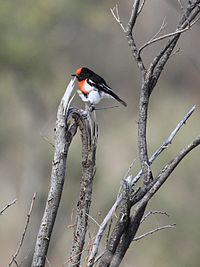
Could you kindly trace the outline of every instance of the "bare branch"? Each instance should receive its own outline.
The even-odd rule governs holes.
[[[99,256],[98,254],[98,258],[97,256],[94,262],[94,265],[96,263],[101,259],[105,252],[102,252]]]
[[[159,227],[158,227],[148,232],[146,232],[146,233],[134,238],[133,241],[137,241],[142,239],[157,232],[165,229],[173,228],[177,225],[175,224],[170,224],[168,225],[163,226]]]
[[[116,21],[118,22],[121,27],[124,33],[126,31],[121,21],[119,14],[118,6],[117,3],[115,7],[110,9],[111,12]]]
[[[101,224],[97,233],[96,236],[92,249],[89,259],[89,263],[90,261],[91,263],[96,256],[97,255],[99,246],[104,232],[117,207],[118,207],[122,200],[122,195],[120,192],[115,202],[109,211]],[[195,106],[193,106],[187,113],[184,117],[177,125],[166,140],[163,143],[154,153],[149,160],[149,163],[152,164],[157,157],[167,148],[169,144],[171,144],[176,135],[183,125],[185,125],[187,121],[195,110]],[[136,183],[140,178],[142,174],[142,173],[141,169],[140,172],[133,178],[131,182],[131,186],[134,186]],[[87,264],[89,265],[87,266],[93,266],[91,265]]]
[[[143,0],[138,10],[137,17],[138,17],[142,10],[145,4],[146,0]]]
[[[139,209],[148,203],[148,202],[157,191],[167,179],[173,171],[185,156],[192,150],[200,144],[200,136],[199,136],[195,139],[194,139],[192,143],[185,148],[172,160],[162,169],[154,180],[146,186],[143,186],[137,193],[133,195],[132,200],[132,205],[138,203],[137,209]]]
[[[162,24],[161,27],[154,37],[151,39],[146,43],[139,48],[138,53],[140,55],[143,49],[147,47],[148,46],[149,46],[154,43],[160,41],[164,39],[169,38],[175,35],[180,34],[187,31],[191,29],[191,28],[195,23],[199,21],[200,18],[197,18],[197,19],[190,24],[189,24],[187,28],[182,29],[178,30],[178,29],[174,32],[169,33],[159,37],[155,38],[155,36],[156,36],[164,29],[162,28],[166,26],[166,24]]]
[[[13,259],[13,264],[14,262],[16,266],[19,267],[19,265],[16,259],[13,257],[12,261]]]
[[[3,213],[3,212],[16,203],[17,199],[15,199],[9,203],[0,211],[0,215],[4,214]]]
[[[49,267],[51,267],[52,266],[48,258],[46,256],[46,261]]]
[[[142,9],[140,9],[140,5],[140,0],[136,0],[133,4],[130,18],[125,30],[126,37],[133,56],[142,75],[144,77],[146,73],[146,69],[143,62],[142,58],[138,55],[138,49],[135,42],[132,31],[136,21],[137,17]],[[142,2],[141,8],[143,8],[144,4],[145,1]]]
[[[81,259],[81,253],[82,253],[85,241],[85,236],[87,231],[88,223],[88,217],[93,218],[89,215],[92,193],[93,179],[95,174],[96,168],[96,164],[95,160],[96,156],[96,151],[98,132],[94,131],[92,126],[94,123],[94,128],[96,128],[96,122],[91,118],[91,114],[89,112],[87,120],[81,118],[79,114],[74,113],[73,117],[78,124],[81,132],[82,144],[82,175],[80,183],[81,185],[79,199],[77,206],[77,212],[73,239],[72,243],[72,247],[70,255],[70,266],[76,266],[78,267]]]
[[[169,136],[163,143],[153,154],[150,158],[149,161],[150,166],[158,156],[170,145],[177,134],[183,125],[185,125],[187,121],[195,110],[196,107],[194,105],[187,113],[184,117],[177,125],[174,130],[173,130]],[[142,174],[142,173],[141,169],[140,172],[133,178],[132,182],[132,186],[136,185],[135,184],[140,178]]]
[[[128,23],[126,28],[126,32],[127,32],[131,33],[136,22],[136,20],[137,18],[140,5],[140,0],[137,0],[133,1],[133,3],[131,15]]]
[[[159,214],[160,215],[164,215],[168,217],[170,216],[165,212],[159,211],[150,211],[145,215],[144,215],[140,223],[142,224],[146,219],[152,215]]]
[[[92,250],[89,257],[88,264],[87,266],[93,266],[93,263],[96,256],[98,252],[98,250],[100,243],[101,240],[104,232],[108,224],[108,223],[112,217],[115,211],[122,199],[122,194],[120,194],[116,200],[114,204],[111,208],[101,224],[96,235],[92,248]]]
[[[182,51],[180,50],[182,49],[178,48],[172,52],[170,56],[170,58],[171,58],[176,55],[180,52]]]
[[[51,236],[57,213],[63,189],[65,177],[66,161],[69,147],[71,143],[73,136],[76,134],[77,126],[76,124],[66,126],[66,113],[69,107],[70,99],[74,86],[74,79],[72,79],[69,84],[63,97],[58,108],[55,132],[55,146],[54,159],[52,163],[51,183],[46,203],[46,205],[42,220],[40,226],[36,242],[35,249],[32,262],[32,267],[39,266],[44,266]]]
[[[128,178],[129,176],[130,178],[130,173],[132,168],[134,165],[136,161],[135,158],[132,163],[130,165],[128,169],[126,175],[125,173],[124,179]]]
[[[128,248],[132,242],[133,238],[137,232],[140,225],[140,222],[144,214],[144,212],[146,207],[144,204],[144,206],[134,212],[134,215],[130,216],[129,221],[129,223],[125,229],[125,230],[115,251],[114,255],[112,255],[112,257],[111,264],[108,266],[112,267],[116,267],[119,266]],[[102,263],[103,261],[103,257],[105,257],[105,253],[101,260]],[[100,267],[106,266],[106,265],[107,264],[103,265]]]
[[[155,65],[151,64],[149,69],[146,74],[143,82],[141,87],[139,105],[139,111],[138,134],[138,141],[139,155],[140,161],[143,177],[144,184],[146,185],[152,181],[153,177],[151,172],[149,172],[148,166],[150,166],[148,154],[147,141],[146,129],[147,125],[147,119],[149,99],[152,92],[164,67],[172,52],[181,34],[182,33],[178,32],[170,40],[165,47],[165,49],[160,53],[156,60],[158,65],[154,73],[153,72],[152,66],[155,67]],[[185,14],[181,21],[182,22],[178,28],[178,30],[182,30],[186,28],[195,18],[200,11],[200,8],[197,8],[193,13],[187,16]],[[190,8],[186,9],[190,11]]]
[[[157,177],[153,182],[153,184],[145,195],[142,199],[138,204],[137,209],[139,209],[148,203],[148,202],[158,190],[167,179],[173,171],[177,166],[183,159],[187,154],[199,145],[200,145],[200,136],[199,136],[196,138],[186,147],[172,160],[161,170],[157,176]]]
[[[150,41],[154,40],[166,27],[167,26],[166,17],[164,17],[163,21],[159,29],[155,35],[150,39]]]
[[[120,241],[122,237],[127,230],[129,226],[130,216],[131,204],[130,199],[131,189],[129,185],[125,181],[122,193],[122,202],[120,206],[120,214],[116,224],[113,229],[109,239],[109,242],[107,243],[105,252],[101,259],[100,264],[99,262],[99,267],[111,266],[115,266],[116,265],[112,265],[113,258],[118,247],[120,243]]]
[[[181,10],[183,10],[183,6],[181,2],[181,0],[177,0],[180,6]]]
[[[110,9],[111,12],[114,18],[119,24],[125,34],[132,52],[133,57],[135,58],[137,63],[138,67],[143,75],[145,74],[146,70],[142,60],[138,54],[138,50],[133,37],[132,34],[132,30],[136,21],[137,17],[142,10],[143,7],[145,3],[145,0],[143,0],[142,4],[140,6],[140,0],[135,0],[137,1],[134,1],[130,18],[126,28],[124,27],[122,22],[121,21],[121,17],[120,19],[118,5],[115,5],[114,8]]]
[[[9,264],[9,267],[11,266],[14,261],[16,264],[16,259],[18,255],[23,244],[24,240],[27,230],[29,224],[32,211],[36,196],[36,191],[33,195],[30,207],[27,215],[27,219],[25,225],[22,235],[20,242],[16,251],[14,255],[13,255],[11,260]],[[18,267],[18,264],[17,265]]]
[[[86,217],[87,215],[99,228],[100,225],[92,216],[86,213]]]
[[[148,72],[150,76],[154,74],[154,79],[157,79],[154,82],[154,88],[155,86],[157,81],[162,71],[172,52],[181,34],[182,33],[177,33],[169,39],[169,41],[164,45],[163,49],[159,52],[150,65]],[[200,6],[199,8],[200,0],[193,1],[195,2],[188,1],[188,5],[184,14],[183,14],[177,27],[177,32],[184,29],[188,27],[200,12]],[[155,67],[157,69],[154,71]]]
[[[118,266],[123,258],[139,227],[147,204],[150,199],[166,180],[183,158],[200,143],[200,137],[197,137],[189,146],[184,149],[160,171],[159,175],[154,179],[151,172],[150,166],[155,158],[157,158],[168,145],[164,144],[155,152],[153,156],[149,159],[148,155],[146,133],[148,107],[150,96],[167,61],[171,55],[180,36],[183,32],[193,24],[196,17],[200,11],[200,0],[194,1],[188,1],[188,6],[178,25],[176,32],[158,37],[154,36],[147,46],[154,42],[167,38],[169,39],[162,50],[158,54],[153,61],[148,70],[146,70],[136,44],[133,34],[133,30],[137,17],[140,5],[140,1],[135,0],[132,9],[131,15],[126,30],[126,37],[134,58],[142,75],[142,83],[140,95],[139,110],[138,137],[140,162],[142,171],[132,180],[132,186],[143,174],[144,182],[143,187],[135,192],[132,192],[133,196],[132,206],[138,203],[134,210],[133,214],[127,219],[127,214],[130,215],[128,208],[130,204],[129,200],[126,204],[127,212],[121,214],[117,223],[113,230],[105,252],[100,262],[99,266],[104,267],[110,266],[111,267]],[[173,139],[183,124],[182,121],[169,137],[168,141]],[[121,193],[117,199],[121,199],[119,203],[121,205],[123,197]],[[183,120],[187,120],[194,110],[192,110],[188,117]]]
[[[167,145],[171,144],[172,141],[180,129],[186,122],[195,110],[196,106],[194,105],[188,112],[184,117],[178,124],[174,130],[170,135],[168,139],[165,142],[165,146],[169,146]]]

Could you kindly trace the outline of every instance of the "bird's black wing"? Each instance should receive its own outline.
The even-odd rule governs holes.
[[[96,87],[98,90],[103,92],[111,96],[123,105],[126,106],[127,106],[126,102],[123,101],[119,96],[114,93],[110,87],[111,86],[108,86],[106,82],[103,78],[96,74],[94,75],[90,78],[87,80],[90,85]]]

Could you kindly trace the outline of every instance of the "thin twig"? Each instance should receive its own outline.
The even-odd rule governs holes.
[[[168,224],[170,225],[166,225],[164,226],[158,227],[146,233],[134,238],[133,241],[137,241],[143,238],[153,234],[156,232],[166,229],[172,228],[176,226],[176,224]]]
[[[181,0],[177,0],[180,6],[181,10],[183,10],[183,6],[181,2]]]
[[[47,256],[46,257],[46,261],[49,267],[51,267],[52,266]]]
[[[171,58],[176,55],[180,52],[182,51],[180,50],[182,49],[178,48],[172,52],[170,56],[170,58]]]
[[[92,216],[86,213],[86,217],[87,215],[99,228],[100,225]]]
[[[137,205],[136,210],[138,210],[142,207],[148,203],[148,202],[154,195],[164,183],[168,178],[177,166],[184,158],[190,152],[198,146],[200,145],[200,135],[199,135],[188,145],[177,154],[175,158],[170,161],[162,168],[150,187],[148,191],[140,201]]]
[[[188,119],[192,114],[195,110],[196,106],[194,105],[185,116],[183,119],[183,120],[180,121],[175,129],[170,135],[168,139],[166,140],[165,145],[166,147],[167,145],[168,147],[169,143],[170,145],[175,136],[183,125],[185,124]]]
[[[89,262],[92,262],[95,257],[96,257],[98,250],[98,248],[104,232],[107,226],[109,221],[112,217],[117,207],[118,207],[122,200],[122,194],[118,194],[118,196],[113,205],[108,212],[100,226],[95,239],[92,249],[91,254],[89,258]],[[184,117],[177,125],[170,135],[163,143],[154,153],[149,159],[149,163],[152,164],[157,157],[167,148],[169,144],[171,144],[177,133],[190,117],[195,110],[195,106],[193,106],[187,113]],[[131,184],[133,187],[140,178],[142,173],[141,169],[140,172],[132,179]],[[89,263],[88,266],[90,266]]]
[[[166,212],[158,211],[149,211],[142,219],[140,223],[142,224],[149,216],[157,214],[162,215],[166,215],[168,218],[169,216]]]
[[[159,29],[154,35],[147,43],[151,42],[152,41],[164,30],[167,25],[166,21],[166,17],[164,17],[163,21]],[[142,48],[140,48],[138,53],[140,53],[140,49]]]
[[[154,77],[157,81],[161,73],[173,50],[178,41],[179,37],[180,37],[181,33],[180,33],[171,37],[168,41],[160,51],[155,57],[149,67],[148,72],[151,75],[149,76],[154,75]],[[184,14],[182,16],[178,25],[177,30],[184,29],[188,27],[188,25],[192,25],[190,23],[194,20],[199,13],[199,7],[198,9],[199,1],[191,2],[189,1],[186,9]],[[156,82],[155,84],[154,82],[154,88],[155,86]]]
[[[151,41],[157,37],[165,28],[167,26],[166,17],[167,16],[165,16],[161,25],[158,31],[157,32],[150,40]]]
[[[3,213],[3,212],[16,203],[17,199],[14,199],[13,201],[9,203],[0,211],[0,215],[4,214]]]
[[[16,259],[12,256],[13,258],[13,264],[14,262],[16,266],[19,267],[19,265]]]
[[[150,166],[156,158],[171,144],[177,133],[178,133],[182,126],[186,124],[186,122],[190,117],[195,110],[196,106],[194,105],[187,113],[182,120],[178,123],[176,127],[171,133],[169,136],[162,144],[153,154],[150,158],[149,161]],[[139,180],[142,174],[142,170],[140,170],[140,172],[133,178],[132,182],[132,186]]]
[[[141,12],[145,4],[146,0],[143,0],[143,1],[140,6],[138,10],[137,16],[138,18],[138,16]]]
[[[102,257],[104,255],[105,251],[103,252],[99,255],[97,256],[94,262],[94,264],[98,262]]]
[[[33,195],[31,202],[31,204],[27,215],[27,219],[25,225],[22,235],[20,242],[17,249],[15,253],[12,257],[11,262],[10,260],[9,267],[12,265],[12,264],[16,259],[18,255],[23,244],[24,240],[27,230],[29,224],[32,211],[36,196],[36,191]]]
[[[117,4],[112,8],[110,10],[114,18],[119,24],[124,32],[125,32],[125,29],[121,21],[119,14],[118,5]]]
[[[125,180],[129,175],[130,177],[130,174],[131,170],[134,165],[136,161],[135,158],[131,163],[124,177]]]
[[[190,30],[191,27],[198,21],[199,21],[200,18],[195,19],[192,23],[188,24],[188,26],[186,28],[178,30],[175,31],[164,35],[159,37],[150,39],[149,41],[140,47],[138,51],[138,55],[140,56],[142,50],[148,46],[149,46],[154,43],[160,41],[164,39],[169,38],[177,34],[180,34],[186,31]],[[162,29],[162,25],[161,27],[157,34],[155,35],[158,35],[161,31]]]

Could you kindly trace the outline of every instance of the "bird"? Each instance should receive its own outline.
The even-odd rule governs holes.
[[[79,89],[78,93],[83,102],[89,102],[91,106],[93,106],[97,104],[104,98],[113,98],[119,102],[124,106],[127,106],[126,102],[124,101],[115,93],[113,91],[103,78],[90,69],[86,67],[80,67],[74,72],[76,73],[71,75],[77,77]]]

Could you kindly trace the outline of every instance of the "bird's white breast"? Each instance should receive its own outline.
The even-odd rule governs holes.
[[[90,103],[95,104],[99,103],[99,102],[101,99],[102,98],[97,90],[92,90],[88,95],[88,99]]]

